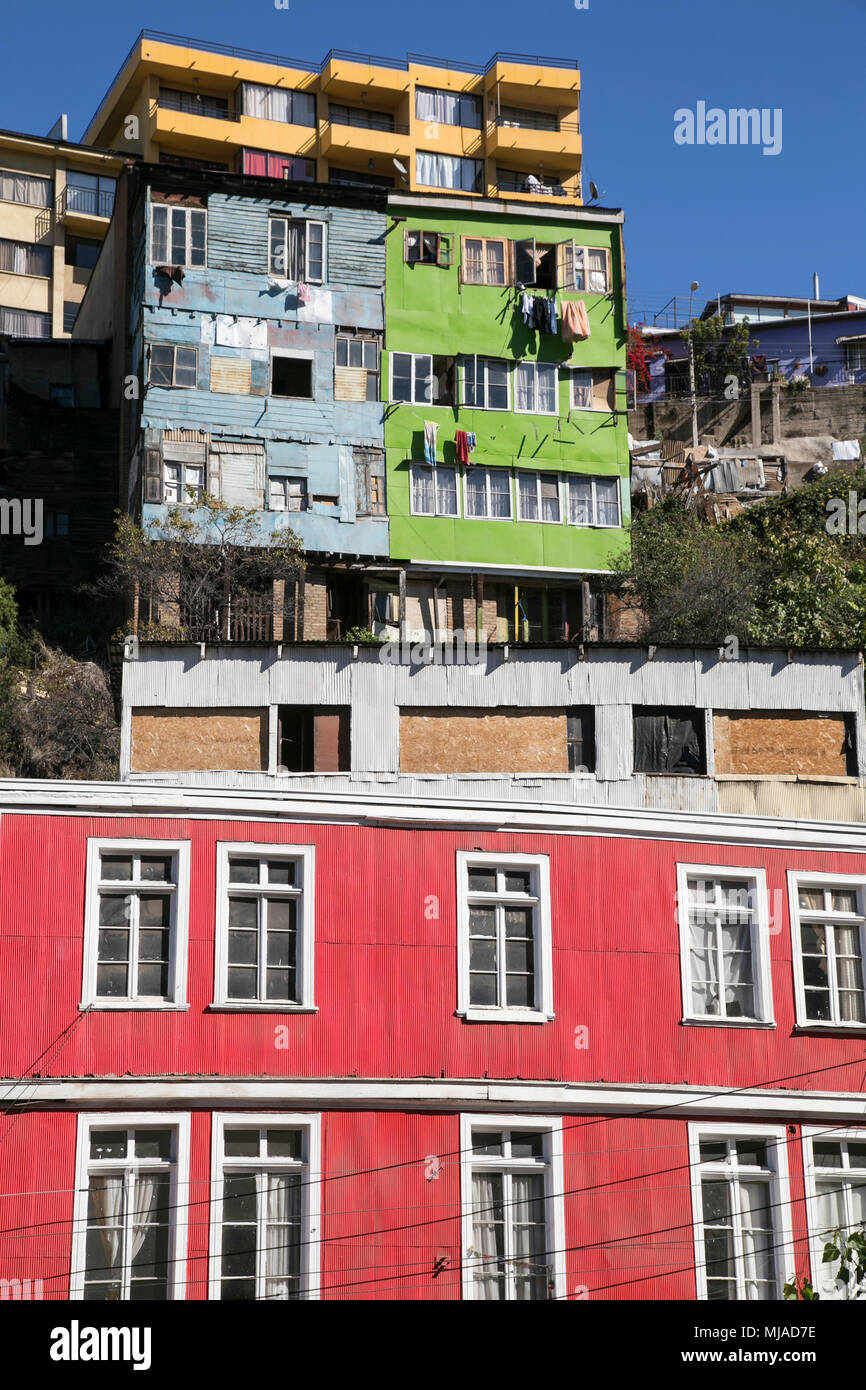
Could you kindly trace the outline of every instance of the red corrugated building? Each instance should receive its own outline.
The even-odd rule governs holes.
[[[8,1297],[128,1299],[776,1298],[795,1272],[835,1290],[832,1267],[819,1267],[824,1232],[866,1214],[866,941],[866,848],[860,827],[692,814],[268,793],[225,789],[7,782],[0,789],[0,981],[2,985],[0,1291]]]

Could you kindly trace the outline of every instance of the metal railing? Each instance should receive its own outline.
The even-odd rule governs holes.
[[[408,136],[410,129],[408,124],[399,123],[383,114],[358,112],[353,110],[334,116],[332,106],[329,110],[329,118],[323,124],[323,130],[332,125],[337,125],[360,129],[366,129],[382,133],[391,133],[403,136]]]
[[[56,214],[58,218],[73,214],[110,218],[113,212],[115,196],[114,191],[101,191],[73,186],[67,186],[58,197],[56,201]]]
[[[216,120],[239,121],[242,113],[227,102],[225,106],[212,105],[215,98],[196,94],[175,94],[161,90],[157,100],[157,108]]]
[[[493,123],[497,128],[508,128],[512,129],[537,131],[554,134],[558,133],[575,134],[580,134],[580,121],[557,121],[555,117],[552,125],[549,117],[530,117],[514,120],[500,115],[496,117]]]
[[[581,197],[578,189],[566,189],[562,184],[543,182],[536,178],[519,177],[515,179],[502,178],[494,185],[495,191],[500,194],[518,193],[527,194],[538,197],[577,198]]]

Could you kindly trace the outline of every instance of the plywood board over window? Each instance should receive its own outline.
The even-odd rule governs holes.
[[[564,709],[539,708],[535,710],[498,709],[494,712],[470,709],[402,709],[400,716],[400,771],[415,773],[568,773],[569,767],[567,713]]]
[[[853,729],[846,715],[793,712],[773,714],[746,711],[713,714],[716,773],[750,776],[794,774],[820,776],[857,775]]]
[[[131,769],[135,772],[194,771],[266,771],[268,766],[267,751],[268,709],[194,709],[140,708],[132,711],[132,746]]]

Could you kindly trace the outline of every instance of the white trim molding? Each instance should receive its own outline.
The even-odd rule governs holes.
[[[457,890],[457,965],[458,987],[457,1014],[468,1022],[507,1023],[544,1023],[554,1019],[550,878],[550,861],[548,855],[457,850],[456,855]],[[513,906],[529,905],[532,911],[533,925],[533,969],[534,1005],[525,1007],[500,1004],[486,1006],[472,1003],[470,992],[470,905],[469,870],[476,866],[498,871],[512,869],[530,874],[530,894],[513,894]],[[504,932],[497,932],[496,965],[501,994],[505,971],[504,951],[505,947]],[[512,896],[500,890],[497,881],[497,891],[490,894],[491,906],[498,910]]]
[[[79,1115],[77,1127],[74,1203],[70,1257],[70,1300],[83,1300],[86,1269],[86,1251],[89,1180],[92,1164],[95,1171],[132,1170],[136,1160],[94,1161],[90,1159],[90,1138],[93,1131],[101,1128],[131,1132],[137,1129],[172,1130],[172,1159],[160,1169],[171,1173],[168,1257],[169,1271],[168,1298],[173,1301],[185,1299],[189,1200],[190,1114],[148,1110],[143,1111],[106,1112]],[[127,1201],[124,1213],[124,1225],[128,1227],[131,1215]],[[122,1277],[126,1284],[128,1266],[123,1266]],[[153,1165],[145,1164],[146,1171],[154,1171]]]
[[[562,1122],[560,1118],[521,1114],[503,1114],[492,1117],[488,1114],[463,1113],[460,1117],[461,1233],[462,1296],[464,1300],[477,1301],[476,1274],[482,1262],[473,1253],[473,1170],[474,1166],[493,1172],[512,1167],[515,1161],[507,1158],[477,1158],[473,1153],[473,1130],[544,1133],[545,1143],[544,1161],[516,1162],[525,1171],[540,1171],[545,1177],[545,1252],[549,1254],[550,1298],[563,1299],[566,1294],[565,1232]],[[506,1285],[511,1290],[511,1281],[506,1270]]]
[[[242,1012],[247,1010],[263,1012],[306,1012],[314,1009],[315,846],[260,842],[218,841],[216,847],[215,961],[213,1008]],[[248,1000],[228,997],[229,859],[234,856],[259,861],[289,861],[296,866],[295,882],[289,889],[275,888],[274,894],[291,898],[295,903],[296,1001],[268,1000],[259,989],[256,997]],[[261,946],[263,932],[260,903],[258,930],[260,974],[265,968]],[[262,900],[266,895],[266,885],[249,885],[251,894]],[[240,893],[245,885],[234,885]]]
[[[89,837],[87,847],[81,1009],[127,1011],[161,1011],[187,1008],[186,997],[188,940],[188,917],[190,890],[190,840],[154,840],[125,837]],[[170,898],[168,998],[135,995],[117,997],[96,995],[97,983],[100,885],[103,881],[100,872],[103,854],[127,854],[132,858],[142,855],[171,858],[175,872]],[[137,916],[134,912],[128,923],[130,935],[128,958],[131,970],[137,957]],[[160,882],[138,879],[137,884],[143,891],[160,889]],[[118,887],[130,886],[118,881]]]
[[[766,1180],[769,1191],[769,1208],[773,1222],[771,1239],[774,1259],[774,1300],[782,1299],[782,1287],[794,1270],[794,1250],[792,1234],[786,1126],[754,1127],[744,1123],[706,1123],[689,1125],[689,1154],[691,1179],[697,1299],[708,1300],[707,1271],[703,1233],[702,1173],[709,1167],[710,1176],[733,1184],[737,1195],[741,1161],[730,1141],[767,1143],[768,1168],[742,1163],[743,1181]],[[735,1282],[738,1300],[745,1300],[744,1286],[745,1280],[740,1219],[745,1213],[745,1206],[734,1198],[731,1202]],[[735,1156],[727,1161],[711,1164],[701,1159],[700,1148],[702,1141],[722,1140]]]
[[[766,870],[762,867],[739,868],[720,864],[710,865],[677,862],[677,914],[679,925],[683,1021],[721,1027],[773,1027],[774,1023]],[[699,880],[702,884],[723,880],[741,880],[747,887],[747,910],[750,914],[751,953],[755,1016],[698,1013],[693,1005],[689,881]],[[725,983],[719,973],[720,984]]]
[[[319,1114],[235,1112],[215,1113],[212,1118],[210,1189],[209,1299],[221,1299],[221,1266],[222,1210],[226,1164],[224,1149],[226,1128],[300,1130],[302,1137],[302,1158],[296,1166],[302,1177],[301,1193],[300,1296],[303,1300],[316,1299],[320,1296],[321,1242],[322,1231],[321,1210],[322,1173],[321,1168],[321,1118]],[[276,1169],[282,1171],[285,1165],[266,1158],[237,1160],[237,1164],[267,1171]],[[264,1279],[262,1252],[257,1243],[256,1298],[271,1298],[260,1290]]]

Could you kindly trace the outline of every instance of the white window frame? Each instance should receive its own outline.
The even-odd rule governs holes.
[[[321,1166],[321,1114],[271,1112],[214,1112],[212,1116],[210,1245],[209,1252],[209,1299],[221,1301],[220,1275],[224,1180],[226,1169],[224,1146],[226,1128],[289,1128],[303,1130],[306,1155],[302,1192],[301,1301],[318,1299],[320,1294],[321,1239],[322,1231],[321,1202],[322,1177]],[[252,1167],[269,1164],[267,1159],[237,1159],[238,1165]],[[261,1275],[257,1273],[257,1292]]]
[[[564,520],[563,493],[561,479],[558,474],[546,471],[539,471],[517,468],[515,472],[515,491],[517,514],[517,521],[533,524],[562,525]],[[559,511],[559,517],[555,520],[545,519],[542,514],[541,480],[556,482]],[[538,517],[526,517],[522,514],[520,481],[521,477],[534,478],[536,483],[536,500],[538,511]]]
[[[458,399],[460,407],[472,410],[488,410],[498,413],[506,413],[512,410],[512,375],[511,364],[508,359],[481,354],[464,354],[457,357],[457,367],[459,380]],[[488,366],[492,361],[505,367],[506,403],[503,407],[489,405]],[[466,398],[466,367],[470,362],[474,364],[476,380],[479,365],[483,363],[484,371],[483,392],[484,404],[470,404]]]
[[[409,487],[411,515],[423,517],[441,517],[457,521],[461,516],[461,479],[460,470],[457,465],[428,465],[416,460],[410,463]],[[424,470],[432,475],[435,502],[433,511],[423,511],[416,509],[414,503],[415,499],[414,478],[416,470]],[[438,479],[443,468],[454,473],[455,480],[456,512],[439,510],[439,496]]]
[[[866,369],[866,337],[857,340],[844,343],[845,363],[845,369],[854,372]]]
[[[702,865],[678,862],[676,866],[682,997],[682,1022],[719,1027],[775,1028],[773,1005],[766,870],[762,867],[743,868],[724,865]],[[688,882],[695,877],[703,881],[724,879],[745,880],[754,906],[751,929],[753,988],[757,1017],[751,1018],[696,1013],[692,1004]]]
[[[817,1170],[814,1157],[814,1142],[816,1138],[832,1143],[851,1143],[866,1144],[866,1129],[844,1128],[833,1130],[817,1126],[803,1125],[801,1129],[803,1147],[804,1181],[806,1200],[806,1212],[812,1280],[813,1287],[822,1299],[845,1301],[844,1289],[836,1288],[831,1289],[819,1283],[823,1266],[822,1258],[825,1241],[821,1236],[818,1215],[818,1182],[830,1177],[838,1177],[844,1183],[846,1174],[861,1173],[866,1183],[866,1170],[842,1167],[834,1170]]]
[[[858,906],[863,920],[860,925],[861,970],[866,984],[866,878],[862,875],[788,870],[789,909],[797,1027],[810,1030],[861,1033],[866,1032],[866,1023],[838,1019],[825,1021],[809,1019],[807,1014],[800,931],[800,911],[798,899],[800,887],[853,889],[857,892]],[[833,971],[828,973],[832,1010],[838,1016],[838,975],[835,957],[835,933],[831,933],[834,943]]]
[[[540,363],[533,360],[521,360],[514,363],[514,383],[513,396],[515,413],[555,417],[559,415],[559,365],[554,363]],[[555,405],[554,410],[542,410],[539,405],[539,368],[550,370],[554,372],[555,387],[554,391]],[[533,380],[532,395],[533,403],[531,409],[527,410],[522,409],[519,404],[520,396],[518,377],[520,371],[531,367]]]
[[[285,254],[288,224],[304,223],[304,269],[303,282],[311,284],[326,284],[328,276],[328,223],[320,219],[308,218],[295,218],[285,214],[272,214],[268,220],[268,274],[298,283],[289,272],[288,265],[281,270],[271,269],[271,227],[277,222],[283,224],[283,235],[284,261],[288,259]],[[322,228],[322,275],[318,277],[310,276],[310,242],[307,228],[312,225]]]
[[[308,480],[305,475],[271,474],[267,480],[267,511],[280,514],[287,513],[297,514],[308,510],[309,502]],[[289,507],[288,503],[290,495],[288,490],[289,484],[301,484],[302,490],[298,495],[302,505],[296,508]],[[282,489],[286,505],[282,507],[274,507],[272,504],[271,489],[275,484]]]
[[[597,475],[571,473],[566,478],[564,519],[566,524],[582,530],[591,529],[603,529],[607,530],[622,529],[623,523],[623,514],[621,480],[619,476]],[[592,485],[592,506],[593,518],[589,523],[572,522],[569,517],[569,483],[571,478],[580,479],[584,481],[590,481]],[[598,521],[599,510],[596,485],[598,481],[616,483],[616,491],[618,514],[618,520],[615,526]]]
[[[190,890],[190,842],[181,840],[151,840],[103,837],[88,838],[87,846],[82,993],[80,1009],[160,1011],[187,1008],[186,989],[188,942],[188,917]],[[100,864],[102,853],[140,855],[176,856],[177,878],[171,902],[169,971],[171,997],[165,1001],[154,997],[128,998],[101,998],[96,995],[98,953]],[[130,960],[135,940],[131,935]],[[156,880],[152,886],[160,887]]]
[[[782,1300],[782,1287],[795,1267],[795,1258],[792,1233],[786,1126],[753,1126],[747,1123],[700,1123],[689,1124],[689,1161],[690,1165],[697,1299],[708,1301],[707,1281],[703,1234],[702,1174],[705,1168],[700,1155],[700,1143],[704,1140],[732,1138],[736,1140],[766,1142],[769,1161],[772,1165],[772,1175],[769,1180],[770,1198],[769,1204],[773,1221],[773,1246],[777,1282],[776,1299]],[[735,1256],[735,1270],[739,1288],[742,1277],[742,1262],[738,1252]],[[758,1176],[756,1170],[746,1170],[746,1178]],[[735,1250],[739,1240],[735,1237]]]
[[[163,459],[162,464],[162,493],[164,505],[194,508],[198,506],[202,495],[207,489],[206,465],[202,463],[194,464],[175,459]],[[180,474],[180,500],[170,502],[166,500],[167,489],[176,485],[167,476],[167,469],[178,469]],[[201,474],[204,480],[201,485],[187,482],[187,469]],[[188,496],[190,492],[194,493],[193,497]]]
[[[473,1130],[545,1132],[548,1137],[545,1167],[546,1215],[554,1299],[563,1300],[567,1293],[565,1237],[563,1157],[563,1122],[561,1117],[462,1113],[460,1117],[460,1163],[461,1185],[462,1296],[465,1301],[477,1301],[475,1275],[479,1262],[469,1253],[473,1248],[473,1198],[472,1181],[474,1168],[487,1168],[494,1171],[521,1166],[521,1160],[485,1159],[472,1153]],[[533,1167],[530,1160],[525,1166]]]
[[[219,841],[217,845],[215,931],[215,964],[213,1009],[235,1012],[294,1013],[318,1012],[314,1000],[315,852],[315,845],[289,845],[278,843]],[[297,982],[299,1002],[233,999],[228,997],[229,856],[243,858],[292,859],[300,864],[300,893],[293,895],[299,904],[296,919]]]
[[[185,344],[153,343],[149,344],[150,352],[148,363],[148,383],[158,388],[167,389],[197,389],[198,365],[198,353],[196,347]],[[172,355],[171,375],[172,379],[170,383],[154,382],[152,375],[152,365],[153,351],[156,350],[171,351]],[[195,365],[194,371],[196,380],[190,385],[177,382],[177,351],[187,351],[193,354]]]
[[[150,244],[150,265],[163,264],[175,264],[170,260],[172,239],[171,228],[171,214],[175,211],[182,211],[185,215],[185,248],[182,266],[187,269],[204,270],[208,265],[208,216],[206,208],[185,206],[160,202],[151,202]],[[192,265],[190,258],[191,246],[191,213],[201,213],[204,218],[204,262],[200,265]],[[154,215],[157,209],[167,209],[166,242],[166,256],[163,261],[154,255]]]
[[[493,465],[483,465],[463,470],[463,483],[462,516],[469,521],[483,521],[503,523],[514,522],[514,492],[512,471],[508,469],[499,469],[508,477],[509,487],[509,512],[507,516],[496,516],[491,513],[491,498],[490,479],[493,472]],[[467,487],[470,474],[476,477],[484,475],[487,512],[481,516],[469,511],[467,504]]]
[[[416,388],[417,378],[416,363],[422,359],[429,363],[429,378],[432,394],[433,372],[432,366],[433,354],[428,354],[390,350],[389,355],[389,402],[399,405],[420,405],[426,407],[433,407],[439,403],[432,401],[421,401],[416,398]],[[411,396],[409,400],[398,400],[394,395],[393,382],[395,357],[398,355],[411,358],[410,380]]]
[[[186,1291],[187,1231],[189,1207],[190,1137],[190,1112],[156,1111],[119,1112],[78,1114],[76,1149],[74,1208],[71,1247],[70,1301],[83,1301],[86,1269],[86,1247],[89,1182],[92,1161],[89,1154],[91,1131],[102,1128],[129,1131],[138,1128],[171,1129],[175,1131],[175,1161],[172,1172],[169,1254],[168,1301],[184,1300]],[[105,1162],[106,1172],[113,1166],[127,1166],[128,1160]]]
[[[458,951],[458,985],[457,1016],[469,1022],[542,1024],[554,1020],[550,877],[550,858],[546,855],[458,850],[456,856]],[[526,870],[533,873],[537,887],[537,902],[534,917],[534,969],[536,1002],[534,1007],[481,1006],[470,1003],[470,945],[469,866]],[[526,900],[515,894],[515,906]]]

